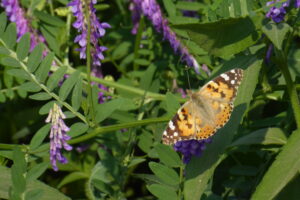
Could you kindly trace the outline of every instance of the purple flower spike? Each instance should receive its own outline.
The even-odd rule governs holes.
[[[174,146],[174,150],[182,153],[183,155],[183,163],[187,164],[191,159],[193,155],[197,156],[197,157],[201,156],[201,153],[205,150],[206,146],[204,146],[208,143],[211,143],[211,138],[207,138],[209,139],[201,140],[196,140],[194,139],[190,140],[186,140],[178,141]]]
[[[169,41],[171,46],[174,50],[174,51],[182,55],[182,60],[186,62],[188,66],[193,67],[198,74],[199,72],[199,65],[194,57],[190,54],[189,53],[186,47],[177,39],[176,34],[172,31],[168,25],[168,21],[164,18],[161,10],[159,4],[154,0],[132,0],[132,3],[129,8],[132,12],[132,19],[134,26],[131,33],[135,34],[137,33],[138,25],[140,18],[141,14],[142,14],[150,20],[154,27],[157,32],[163,33],[164,39],[165,39]]]
[[[300,7],[300,0],[296,0],[295,3],[295,7],[298,8]]]
[[[278,23],[284,20],[284,19],[286,12],[285,8],[289,6],[289,0],[286,1],[281,4],[281,7],[276,7],[273,5],[277,2],[282,1],[280,0],[276,0],[276,2],[274,1],[270,1],[265,4],[269,7],[271,7],[267,14],[266,15],[267,18],[271,18],[275,23]]]
[[[93,6],[98,2],[95,0],[90,1],[89,5],[86,5],[86,1],[82,0],[73,0],[67,5],[71,7],[73,13],[77,20],[73,23],[73,27],[77,29],[80,34],[76,36],[74,42],[79,44],[80,48],[75,49],[80,52],[80,59],[86,59],[86,48],[88,41],[92,44],[91,52],[94,66],[101,66],[101,62],[104,58],[103,53],[107,48],[103,46],[99,46],[98,42],[99,38],[103,37],[105,35],[106,29],[112,27],[107,23],[100,23],[96,15],[96,10]],[[90,20],[91,28],[91,32],[90,41],[87,40],[88,25],[86,21]],[[84,12],[86,6],[88,7],[90,19],[86,19]]]
[[[70,129],[66,125],[63,120],[64,119],[66,118],[61,109],[58,105],[54,103],[53,107],[50,111],[48,116],[46,120],[47,123],[51,123],[50,140],[50,160],[52,167],[54,171],[58,171],[57,162],[58,161],[63,164],[65,164],[69,161],[62,155],[61,150],[64,149],[70,151],[72,150],[72,146],[71,146],[66,142],[72,138],[66,134]]]
[[[18,0],[2,0],[1,5],[5,10],[6,14],[11,22],[15,22],[16,24],[17,36],[18,42],[22,36],[29,31],[30,35],[30,51],[32,51],[36,45],[40,42],[45,43],[45,40],[43,36],[39,35],[37,31],[31,27],[29,22],[28,21],[25,16],[25,12],[20,6]],[[48,52],[44,52],[45,56]]]

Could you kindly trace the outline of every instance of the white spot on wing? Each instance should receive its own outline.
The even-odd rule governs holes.
[[[171,130],[175,130],[175,127],[172,121],[170,121],[169,124],[169,126]]]
[[[235,84],[235,80],[231,80],[231,82],[230,82],[232,85]]]
[[[174,136],[177,137],[178,135],[178,133],[176,132],[174,132]]]
[[[229,76],[226,74],[223,74],[219,75],[223,78],[224,78],[225,81],[228,81],[229,80]]]
[[[163,135],[167,135],[167,132],[165,131],[164,130]]]

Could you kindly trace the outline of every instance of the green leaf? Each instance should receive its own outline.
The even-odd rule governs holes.
[[[13,153],[13,161],[14,163],[12,167],[11,168],[12,186],[12,194],[14,194],[16,196],[20,197],[24,192],[26,188],[26,181],[24,175],[24,174],[26,171],[26,165],[25,156],[24,154],[19,147],[15,147]]]
[[[78,123],[74,123],[70,128],[70,130],[67,134],[72,137],[76,137],[84,133],[88,130],[89,126],[81,122],[76,122]]]
[[[183,165],[181,160],[177,153],[169,146],[158,143],[154,148],[157,153],[160,160],[162,162],[166,165],[170,167],[179,167]]]
[[[262,30],[267,36],[271,41],[277,49],[281,50],[282,49],[282,45],[286,35],[292,28],[286,23],[280,23],[278,24],[274,22],[270,21],[269,23],[263,25]]]
[[[102,104],[97,105],[96,110],[96,115],[95,119],[97,123],[98,123],[102,121],[111,115],[113,112],[121,107],[123,103],[123,99],[122,99],[118,98],[120,99],[115,99],[108,102],[106,102]]]
[[[29,80],[31,79],[29,75],[22,69],[9,69],[8,71],[7,69],[7,73],[11,75],[22,79]]]
[[[9,47],[7,48],[13,49],[14,45],[15,46],[17,38],[16,28],[16,24],[14,23],[10,23],[7,27],[5,32],[3,36],[3,40],[6,44]]]
[[[292,133],[288,140],[287,144],[283,147],[281,152],[277,156],[275,160],[269,168],[259,185],[257,186],[255,191],[251,199],[255,200],[258,199],[270,200],[275,198],[278,193],[297,175],[300,168],[300,158],[298,152],[300,152],[300,129]]]
[[[253,45],[260,37],[260,33],[256,31],[256,23],[259,27],[260,17],[254,18],[244,17],[246,18],[241,18],[225,19],[215,22],[199,24],[190,24],[174,25],[174,28],[186,31],[190,39],[194,42],[200,47],[205,50],[210,54],[217,56],[221,56],[225,57],[233,55],[238,53]]]
[[[40,44],[36,45],[34,49],[31,53],[28,59],[27,65],[30,72],[34,72],[40,63],[42,59],[43,51],[43,47],[44,47],[42,43],[38,43]]]
[[[30,37],[29,33],[25,33],[27,34],[24,34],[18,43],[16,51],[18,57],[21,61],[27,57],[25,56],[27,56],[30,49]]]
[[[65,80],[61,87],[59,92],[59,96],[63,102],[66,98],[67,98],[71,91],[74,86],[79,79],[80,75],[80,72],[79,71],[75,71],[74,73],[70,75],[70,77]]]
[[[60,192],[56,189],[49,186],[39,181],[36,180],[32,181],[28,181],[26,185],[26,193],[28,193],[33,190],[42,190],[42,196],[38,199],[47,200],[54,200],[52,199],[59,200],[70,200],[70,198],[69,198]],[[11,171],[10,169],[3,166],[0,166],[0,198],[7,199],[9,199],[9,192],[12,185]]]
[[[27,191],[25,194],[25,200],[37,200],[41,199],[42,196],[44,191],[40,189],[32,189],[34,190]]]
[[[48,100],[52,98],[53,97],[48,94],[49,93],[43,92],[39,92],[41,93],[37,93],[29,96],[30,99],[42,101],[44,100]]]
[[[46,13],[47,12],[38,11],[34,11],[34,15],[42,21],[48,24],[59,27],[63,27],[65,26],[65,22],[59,18],[54,16],[52,16]]]
[[[49,162],[42,162],[44,163],[40,163],[33,166],[28,172],[26,177],[27,181],[34,180],[35,180],[43,174],[47,169],[49,165]]]
[[[180,107],[180,104],[177,97],[173,94],[169,92],[167,92],[165,100],[165,102],[167,106],[166,109],[167,107],[168,114],[173,116],[177,111]]]
[[[133,158],[128,165],[128,168],[130,168],[139,164],[146,161],[146,159],[142,158]]]
[[[38,80],[42,83],[44,83],[46,79],[49,75],[50,68],[54,58],[54,55],[51,51],[50,54],[49,52],[45,58],[44,58],[37,71],[36,72],[36,76]]]
[[[218,164],[222,159],[222,155],[225,151],[226,147],[230,144],[242,118],[249,105],[258,80],[262,60],[260,60],[255,56],[248,55],[246,56],[240,56],[233,59],[225,63],[222,67],[217,73],[220,74],[233,68],[240,68],[245,69],[243,78],[242,83],[238,90],[238,94],[234,104],[235,106],[230,119],[228,123],[221,129],[217,133],[213,138],[212,144],[208,144],[206,149],[199,158],[193,158],[190,162],[186,167],[186,180],[184,186],[184,195],[185,199],[194,200],[198,200],[202,195],[206,189],[208,182],[212,177],[214,171]]]
[[[49,124],[47,124],[45,125],[37,131],[31,140],[29,146],[30,150],[34,150],[38,148],[42,143],[48,134],[49,134],[50,130],[50,126],[52,125]]]
[[[159,199],[162,200],[173,200],[178,199],[176,192],[173,188],[164,185],[158,184],[151,184],[153,185],[148,185],[146,186],[149,191]]]
[[[57,188],[60,188],[65,185],[69,183],[71,183],[78,180],[84,179],[88,179],[89,177],[89,175],[85,173],[81,172],[73,172],[64,177],[60,183],[58,184]]]
[[[23,83],[21,86],[20,84],[20,88],[28,92],[39,92],[41,89],[41,87],[37,84],[34,82],[27,82]]]
[[[141,89],[148,90],[149,90],[149,89],[151,85],[154,74],[156,70],[156,67],[154,65],[150,65],[144,73],[142,77],[141,76],[141,80],[140,85]]]
[[[57,101],[50,101],[48,102],[41,107],[39,111],[39,114],[42,115],[48,114],[50,110],[53,106],[53,104]]]
[[[10,52],[6,47],[2,46],[0,46],[0,54],[5,55],[9,55],[10,53]]]
[[[167,12],[169,17],[177,16],[176,15],[176,9],[175,5],[172,0],[163,0],[164,8],[165,8]]]
[[[6,26],[7,22],[7,18],[6,17],[5,12],[2,12],[0,15],[0,36],[1,38],[4,33]]]
[[[15,58],[9,57],[5,57],[1,59],[1,62],[3,65],[12,67],[21,68],[21,66],[19,62],[19,60],[18,62]]]
[[[72,102],[72,107],[76,110],[78,110],[80,108],[82,100],[82,78],[80,78],[77,82],[72,93],[71,104]]]
[[[139,59],[135,59],[134,62],[135,63],[142,66],[149,66],[151,64],[150,61],[146,60],[147,59],[137,58]]]
[[[63,66],[57,69],[54,73],[50,75],[48,80],[47,83],[47,88],[51,91],[56,87],[58,86],[59,82],[60,81],[62,80],[64,75],[67,70],[67,66]]]
[[[200,10],[200,9],[205,7],[204,4],[196,2],[179,1],[178,1],[176,5],[176,8],[181,10],[196,11]]]
[[[263,128],[265,129],[261,129],[248,134],[245,136],[240,138],[235,141],[230,145],[231,147],[241,145],[250,145],[254,144],[259,145],[257,144],[264,145],[282,145],[286,144],[287,140],[287,139],[282,129],[278,128]]]
[[[168,167],[158,163],[152,162],[150,162],[149,165],[150,168],[155,175],[162,181],[166,184],[171,185],[177,186],[180,183],[179,176],[176,172],[176,171],[171,168]]]

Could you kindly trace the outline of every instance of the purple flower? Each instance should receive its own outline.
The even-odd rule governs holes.
[[[161,10],[160,7],[155,0],[132,0],[132,3],[129,8],[132,12],[132,19],[134,26],[132,30],[132,34],[136,34],[140,17],[141,13],[142,14],[150,20],[157,32],[163,33],[164,39],[168,40],[174,51],[180,53],[182,57],[182,59],[186,62],[188,66],[194,67],[195,71],[199,74],[199,65],[194,57],[190,54],[189,53],[186,47],[177,39],[176,34],[172,31],[168,25],[168,21],[164,18]]]
[[[52,167],[54,171],[58,171],[57,162],[58,161],[63,164],[65,164],[69,161],[63,156],[61,152],[62,148],[68,151],[72,151],[72,146],[68,145],[66,141],[68,141],[71,137],[66,134],[70,129],[66,125],[63,120],[64,119],[66,118],[61,109],[58,105],[54,103],[53,107],[50,111],[48,116],[46,120],[47,123],[51,123],[50,140],[50,160]]]
[[[266,15],[267,18],[271,18],[274,22],[278,23],[284,20],[284,19],[286,12],[285,8],[289,6],[289,0],[285,2],[284,2],[279,6],[281,7],[275,6],[275,3],[279,2],[282,0],[277,0],[275,1],[270,1],[265,4],[269,7],[271,7]]]
[[[44,37],[40,35],[37,31],[30,26],[30,24],[26,18],[25,13],[25,12],[20,6],[18,0],[3,0],[1,4],[1,5],[5,10],[6,14],[11,22],[15,22],[16,24],[17,36],[18,42],[22,36],[26,33],[29,32],[31,41],[30,51],[32,51],[36,45],[40,42],[45,43],[45,41]],[[46,54],[46,53],[47,52],[43,53]]]
[[[106,29],[112,27],[107,23],[100,23],[96,15],[96,10],[93,6],[98,2],[95,0],[90,1],[89,5],[87,5],[85,0],[73,0],[67,5],[71,7],[73,13],[77,20],[73,23],[73,27],[77,29],[80,34],[81,35],[77,35],[74,41],[79,44],[80,48],[75,49],[80,52],[80,59],[86,59],[86,47],[88,42],[92,43],[91,53],[93,61],[93,66],[101,66],[101,62],[104,58],[103,52],[108,49],[103,46],[99,46],[98,42],[99,38],[103,37],[105,35]],[[87,41],[88,27],[87,20],[90,20],[91,30],[90,41]],[[84,12],[86,5],[89,10],[89,19],[86,19]]]
[[[295,7],[298,8],[300,7],[300,0],[296,0],[295,3]]]
[[[209,139],[201,140],[196,140],[194,139],[190,140],[186,140],[178,141],[174,146],[174,150],[182,153],[183,155],[183,162],[186,164],[190,161],[193,155],[198,156],[198,158],[205,149],[207,147],[205,146],[207,143],[211,143],[211,138],[207,138]]]

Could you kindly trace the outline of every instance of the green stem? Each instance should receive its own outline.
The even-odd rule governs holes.
[[[95,120],[94,109],[92,88],[91,81],[91,45],[90,41],[91,37],[91,25],[90,20],[89,5],[90,5],[89,0],[85,0],[85,18],[87,22],[87,42],[86,53],[86,57],[87,63],[86,61],[87,73],[87,82],[88,80],[87,88],[88,100],[89,104],[88,109],[89,107],[89,112],[87,116],[87,122],[88,120],[88,116],[90,116],[95,125]]]
[[[287,90],[289,95],[295,118],[298,130],[300,127],[300,106],[297,92],[296,87],[292,80],[291,75],[288,69],[286,56],[283,51],[278,51],[280,50],[275,49],[275,51],[279,67],[284,77],[286,84]]]
[[[156,118],[148,119],[137,121],[124,123],[120,124],[112,125],[113,126],[100,127],[96,128],[92,131],[91,132],[86,134],[70,140],[70,141],[67,142],[70,144],[74,144],[82,142],[90,139],[95,137],[99,135],[107,132],[111,132],[126,128],[128,128],[145,125],[155,123],[166,122],[170,119],[167,117],[163,117],[161,118]]]
[[[133,68],[135,71],[139,69],[139,66],[135,61],[138,57],[138,51],[140,48],[140,44],[142,37],[142,35],[144,27],[144,18],[145,17],[141,16],[139,23],[138,31],[136,36],[134,49],[134,63]]]
[[[71,21],[72,15],[70,11],[67,15],[66,30],[66,35],[67,41],[69,41],[70,35]],[[65,65],[69,65],[69,45],[67,45],[67,47],[65,49],[65,53],[63,63]]]

